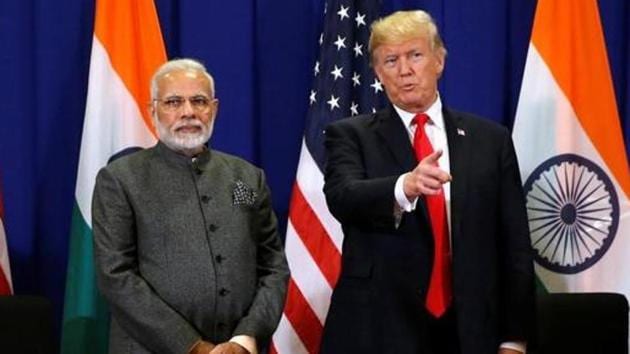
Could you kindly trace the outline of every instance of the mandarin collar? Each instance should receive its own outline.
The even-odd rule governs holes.
[[[161,141],[160,140],[156,146],[156,149],[159,155],[166,159],[166,160],[179,166],[189,166],[194,164],[196,168],[203,170],[209,161],[211,156],[211,151],[204,143],[203,151],[193,157],[186,156],[174,150],[173,150]]]

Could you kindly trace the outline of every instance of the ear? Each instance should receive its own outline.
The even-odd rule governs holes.
[[[154,121],[159,118],[157,118],[156,106],[154,102],[153,101],[147,105],[147,110],[149,114],[149,115],[152,119],[150,120],[152,121],[154,126],[155,126],[155,122]]]
[[[214,98],[211,103],[211,111],[212,109],[211,115],[211,119],[214,121],[217,115],[218,110],[219,106],[219,100],[216,98]]]

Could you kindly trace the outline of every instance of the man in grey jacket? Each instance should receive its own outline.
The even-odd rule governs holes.
[[[92,207],[93,213],[94,247],[99,288],[109,303],[112,315],[109,353],[256,353],[266,346],[279,321],[284,303],[289,272],[280,239],[267,185],[262,171],[241,159],[207,148],[218,106],[212,78],[201,63],[189,59],[169,61],[158,69],[151,81],[151,110],[160,140],[154,147],[117,159],[101,170],[97,177]]]

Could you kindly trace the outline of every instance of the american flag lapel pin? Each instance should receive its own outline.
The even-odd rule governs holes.
[[[461,136],[466,136],[466,132],[462,129],[461,128],[457,128],[457,134]]]

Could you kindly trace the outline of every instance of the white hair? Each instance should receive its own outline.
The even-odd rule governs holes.
[[[209,83],[210,97],[214,99],[215,93],[215,87],[213,78],[202,63],[196,60],[188,58],[183,58],[179,59],[175,59],[168,61],[159,67],[152,77],[150,91],[151,89],[151,101],[158,99],[158,81],[164,76],[172,72],[179,71],[195,71],[201,73],[208,79]]]

